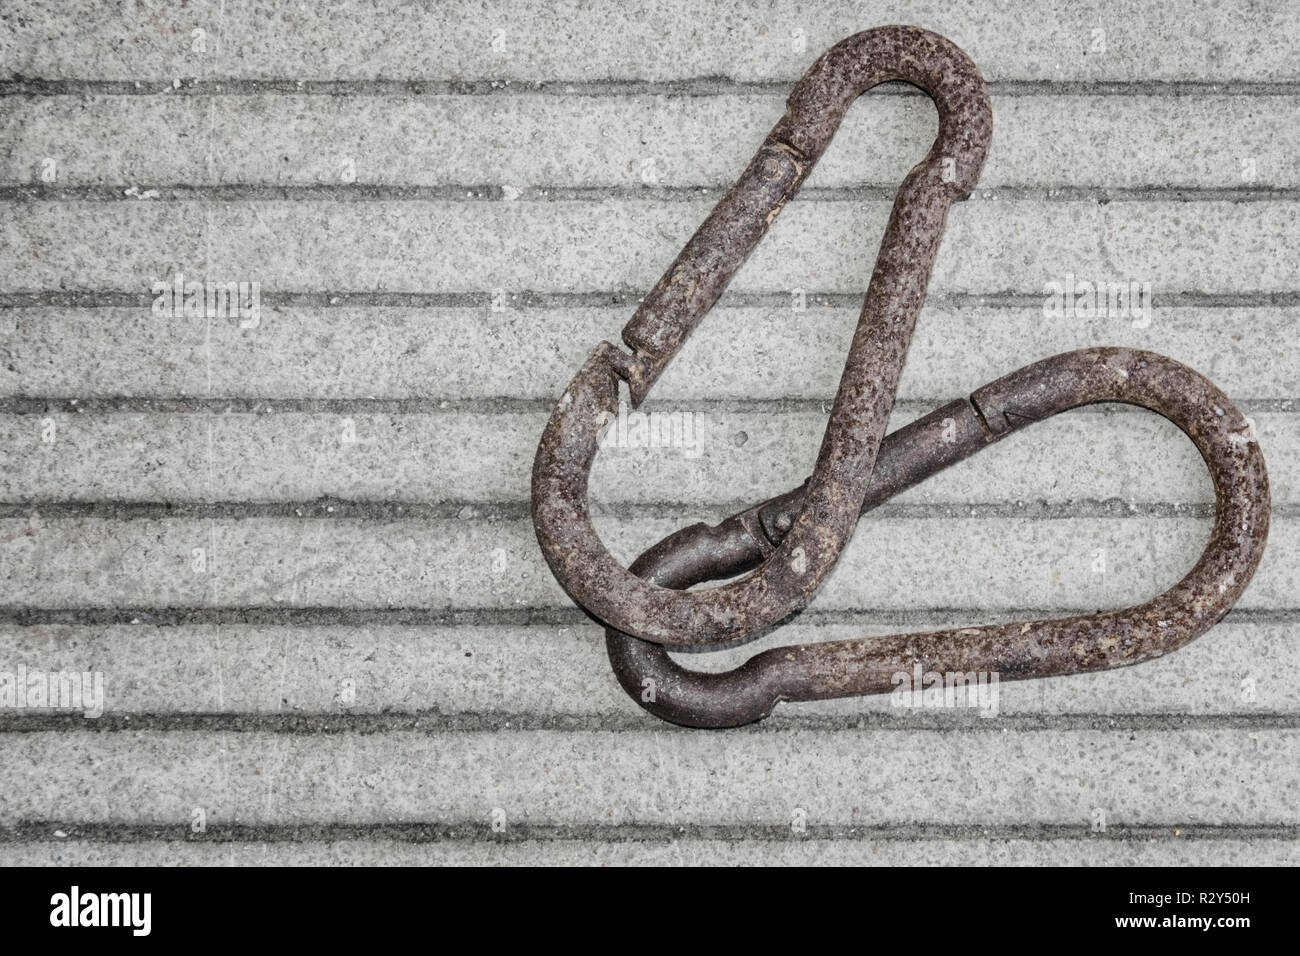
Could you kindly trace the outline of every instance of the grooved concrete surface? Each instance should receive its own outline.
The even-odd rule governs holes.
[[[0,10],[0,580],[0,863],[1284,864],[1300,862],[1297,550],[1300,546],[1298,141],[1300,8],[1291,3],[1095,2],[1072,4],[670,2],[637,12],[615,3],[348,4],[15,2]],[[1164,352],[1210,376],[1252,417],[1270,468],[1275,509],[1269,550],[1251,588],[1225,623],[1180,653],[1122,672],[1000,686],[996,711],[895,707],[888,698],[785,705],[763,726],[718,734],[677,730],[643,714],[609,675],[600,631],[573,608],[540,559],[527,515],[528,469],[549,407],[589,351],[619,328],[780,114],[785,91],[822,49],[854,31],[897,21],[929,26],[964,46],[992,84],[995,141],[977,193],[954,209],[900,390],[894,428],[1031,360],[1094,344]],[[1026,431],[890,502],[869,518],[810,610],[758,643],[689,661],[719,671],[765,647],[1123,606],[1171,585],[1193,563],[1209,528],[1213,491],[1192,446],[1168,423],[1133,409],[1091,408]],[[797,484],[810,469],[895,185],[934,136],[934,107],[914,91],[885,87],[857,104],[819,168],[657,387],[647,408],[680,429],[674,446],[607,448],[592,474],[595,523],[625,560],[683,523],[713,519]],[[162,292],[180,275],[192,282],[251,284],[241,310],[189,315]],[[90,674],[80,706],[3,691],[56,673]],[[1049,288],[1122,285],[1129,298],[1051,306]]]

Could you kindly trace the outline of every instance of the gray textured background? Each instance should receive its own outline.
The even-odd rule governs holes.
[[[1292,3],[975,3],[662,3],[640,12],[618,3],[349,4],[13,2],[0,11],[0,436],[0,668],[102,670],[109,709],[101,719],[17,709],[0,711],[0,862],[100,862],[1297,862],[1300,755],[1296,581],[1300,282],[1300,164],[1300,7]],[[609,676],[600,631],[569,604],[540,559],[527,515],[528,467],[550,405],[588,352],[619,328],[780,114],[785,91],[823,48],[859,29],[898,21],[930,27],[963,46],[991,83],[996,133],[978,192],[954,210],[902,384],[895,426],[1034,359],[1092,344],[1160,350],[1211,376],[1255,421],[1271,473],[1275,513],[1269,552],[1237,611],[1189,649],[1135,670],[1001,687],[1001,717],[898,709],[879,699],[781,707],[763,726],[721,734],[676,730],[640,712]],[[1169,424],[1137,410],[1095,409],[1062,417],[1014,437],[894,501],[865,521],[833,577],[799,621],[756,646],[1121,606],[1170,585],[1191,565],[1209,530],[1212,489],[1192,446]],[[798,483],[810,468],[896,182],[929,145],[936,116],[923,95],[884,88],[858,102],[819,168],[656,389],[648,408],[697,416],[704,454],[616,448],[597,461],[592,488],[601,533],[624,559],[689,520],[713,519]],[[261,283],[262,323],[152,315],[150,286],[174,274]],[[1121,315],[1044,317],[1044,285],[1067,277],[1152,284],[1156,305],[1146,328]],[[749,656],[754,646],[695,661],[716,669]]]

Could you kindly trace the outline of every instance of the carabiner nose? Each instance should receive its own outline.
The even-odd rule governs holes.
[[[735,185],[717,205],[624,328],[623,338],[631,353],[602,342],[566,389],[544,432],[534,464],[532,490],[534,523],[544,556],[563,587],[588,612],[617,630],[666,645],[711,645],[738,641],[779,621],[808,601],[835,563],[853,531],[893,403],[899,376],[938,249],[950,203],[967,195],[977,179],[991,138],[992,116],[984,82],[974,64],[950,41],[920,28],[893,26],[857,33],[828,50],[793,88],[786,111]],[[802,509],[777,546],[758,533],[766,560],[747,577],[704,592],[677,591],[642,580],[620,565],[600,541],[587,511],[587,482],[602,426],[616,413],[620,378],[628,383],[633,404],[638,405],[825,150],[854,99],[887,80],[903,80],[921,88],[936,101],[940,130],[927,156],[908,175],[898,190]]]

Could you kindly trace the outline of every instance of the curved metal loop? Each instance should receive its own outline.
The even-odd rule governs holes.
[[[1141,406],[1167,417],[1192,439],[1207,464],[1216,491],[1215,521],[1208,545],[1191,571],[1173,587],[1148,602],[1127,609],[1072,617],[783,647],[760,652],[736,670],[705,674],[677,665],[664,647],[612,630],[607,631],[607,650],[618,680],[633,699],[662,719],[693,727],[732,727],[762,719],[781,701],[803,701],[891,692],[896,674],[920,667],[941,673],[998,672],[999,681],[1054,676],[1130,665],[1173,651],[1205,632],[1226,614],[1246,588],[1262,556],[1269,526],[1269,490],[1265,464],[1250,424],[1215,385],[1191,369],[1155,353],[1109,348],[1066,353],[1029,365],[893,433],[884,440],[862,513],[1020,428],[1082,404],[1117,401]],[[678,531],[644,553],[631,568],[661,586],[681,588],[742,573],[762,560],[767,548],[752,532],[756,522],[777,538],[799,507],[802,487],[710,527],[700,524]]]
[[[991,136],[991,110],[982,77],[966,55],[944,38],[919,28],[896,26],[865,31],[840,42],[817,61],[791,92],[786,111],[738,181],[711,213],[633,316],[622,334],[631,354],[602,342],[566,389],[546,428],[533,466],[532,491],[534,525],[545,559],[569,595],[595,617],[619,630],[669,645],[708,645],[739,641],[791,614],[816,591],[851,536],[893,403],[898,379],[952,201],[968,195],[978,176]],[[853,100],[872,87],[887,80],[902,80],[920,87],[936,101],[940,131],[926,158],[909,173],[898,191],[812,477],[788,533],[747,577],[705,592],[682,592],[644,581],[621,566],[600,541],[588,513],[587,484],[601,429],[616,412],[620,379],[627,381],[634,406],[642,399],[822,154]]]

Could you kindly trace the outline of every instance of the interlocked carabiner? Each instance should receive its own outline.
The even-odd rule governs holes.
[[[566,389],[544,432],[534,464],[532,490],[534,524],[544,556],[563,587],[589,613],[618,630],[665,645],[714,645],[742,640],[802,607],[828,574],[852,534],[894,400],[897,383],[940,241],[949,204],[968,195],[977,180],[991,136],[991,110],[982,76],[964,53],[944,38],[916,27],[892,26],[858,33],[829,49],[793,88],[785,112],[736,184],[717,205],[624,328],[623,339],[631,353],[602,342]],[[929,93],[938,108],[939,132],[926,158],[907,175],[897,194],[814,470],[780,543],[746,577],[706,591],[685,592],[645,581],[623,568],[600,541],[588,513],[587,482],[602,428],[617,411],[619,379],[627,381],[633,407],[639,403],[823,153],[852,102],[871,87],[888,80],[904,80]]]
[[[729,673],[702,673],[677,665],[664,647],[609,629],[606,647],[617,678],[632,698],[660,718],[693,727],[731,727],[762,719],[781,701],[803,701],[891,692],[895,675],[921,669],[944,674],[994,671],[1001,681],[1063,675],[1135,664],[1177,649],[1214,626],[1241,596],[1262,557],[1268,531],[1270,498],[1265,463],[1249,422],[1212,383],[1174,360],[1148,352],[1109,348],[1069,352],[1027,366],[890,434],[883,442],[862,513],[1022,427],[1077,406],[1095,402],[1122,402],[1146,407],[1168,418],[1191,437],[1207,464],[1216,492],[1215,520],[1209,543],[1192,570],[1175,586],[1146,603],[1123,610],[1062,618],[782,647],[762,652]],[[789,526],[804,491],[801,487],[709,527],[701,524],[682,529],[643,553],[631,569],[663,586],[680,588],[745,572],[762,560]]]

